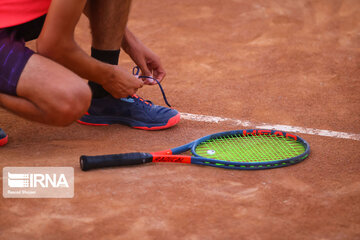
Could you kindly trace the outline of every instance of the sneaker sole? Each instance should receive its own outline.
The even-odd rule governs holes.
[[[0,139],[0,146],[2,146],[8,143],[8,136],[7,136],[4,138]]]
[[[178,112],[178,114],[168,120],[168,121],[165,125],[155,124],[146,124],[149,126],[145,126],[143,125],[147,125],[141,122],[135,122],[132,120],[124,118],[117,117],[101,116],[97,116],[89,115],[87,114],[82,117],[81,120],[77,120],[78,123],[91,126],[107,126],[113,124],[124,124],[129,126],[133,128],[144,130],[160,130],[164,129],[169,128],[177,124],[180,120],[180,115]]]

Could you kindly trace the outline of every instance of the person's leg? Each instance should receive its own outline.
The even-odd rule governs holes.
[[[69,70],[58,64],[40,55],[34,54],[27,63],[18,81],[16,90],[17,96],[0,93],[0,105],[6,109],[24,118],[34,121],[52,125],[65,126],[70,124],[85,113],[90,104],[91,93],[85,81]]]
[[[147,130],[155,130],[168,128],[178,123],[180,118],[179,113],[175,110],[155,105],[139,97],[135,96],[119,99],[114,98],[99,85],[91,82],[89,84],[93,93],[93,97],[92,102],[87,114],[82,117],[78,122],[87,125],[105,125],[117,123],[129,125],[132,127]],[[91,55],[95,58],[106,63],[117,65],[122,41],[128,18],[131,2],[130,0],[112,1],[114,0],[89,0],[84,12],[89,18],[92,35],[92,44]]]
[[[36,54],[25,46],[23,39],[17,35],[17,31],[10,29],[0,30],[0,105],[10,111],[20,116],[30,120],[53,125],[68,125],[84,113],[90,102],[91,94],[89,89],[84,80],[69,70],[51,60]]]
[[[123,0],[119,1],[107,0],[88,0],[87,4],[84,10],[84,12],[89,19],[92,36],[92,41],[91,56],[103,62],[108,63],[117,66],[119,57],[121,44],[128,18],[131,2],[131,0]],[[94,99],[111,95],[106,91],[98,84],[92,82],[88,82],[92,90]]]
[[[121,46],[122,39],[124,34],[126,25],[128,20],[129,11],[130,11],[131,0],[121,0],[117,1],[109,0],[88,0],[87,4],[84,11],[87,16],[88,16],[92,33],[92,45],[95,49],[106,50],[119,50]]]

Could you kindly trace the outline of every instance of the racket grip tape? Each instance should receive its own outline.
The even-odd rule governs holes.
[[[120,166],[125,166],[141,164],[152,162],[153,157],[152,155],[148,153],[143,153],[138,152],[134,153],[114,154],[108,155],[88,156],[82,155],[80,158],[80,165],[82,170],[85,171],[92,169]]]

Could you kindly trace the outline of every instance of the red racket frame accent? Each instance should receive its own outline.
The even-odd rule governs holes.
[[[151,154],[153,157],[152,163],[153,162],[173,162],[182,163],[186,163],[190,164],[191,162],[191,156],[176,155],[172,155],[172,151],[173,150],[169,149],[167,150],[156,152],[151,153]]]

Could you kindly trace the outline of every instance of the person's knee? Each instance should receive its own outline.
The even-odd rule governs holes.
[[[91,101],[91,90],[85,82],[81,81],[81,82],[73,86],[67,90],[62,92],[61,97],[56,104],[49,112],[48,116],[50,124],[60,126],[68,126],[76,120],[80,118],[88,109],[90,105]]]

